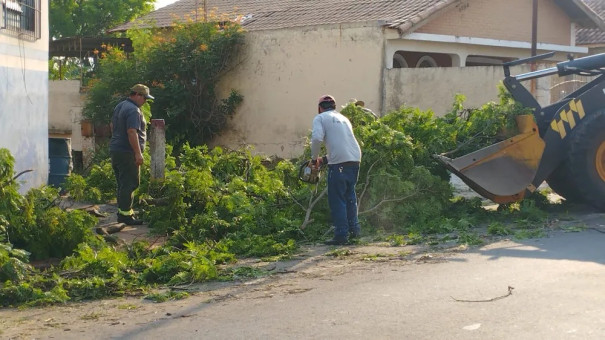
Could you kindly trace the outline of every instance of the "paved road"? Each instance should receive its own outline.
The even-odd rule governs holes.
[[[368,246],[343,248],[347,250],[337,258],[322,255],[333,249],[320,247],[301,260],[292,262],[290,267],[278,268],[281,274],[231,286],[209,288],[185,300],[160,304],[144,303],[130,311],[122,306],[135,302],[127,300],[115,300],[68,307],[54,307],[31,316],[33,322],[52,316],[55,327],[34,326],[22,321],[23,338],[90,339],[523,339],[605,339],[605,215],[594,214],[579,225],[597,228],[576,232],[553,231],[547,238],[519,241],[500,241],[481,248],[427,253],[415,248],[413,254],[401,253],[401,248]],[[71,323],[65,322],[69,314],[90,313],[91,306],[96,306],[99,318],[79,318]],[[17,334],[8,330],[4,336]],[[483,302],[464,302],[456,300],[470,300]],[[0,311],[0,316],[6,317],[6,311]]]

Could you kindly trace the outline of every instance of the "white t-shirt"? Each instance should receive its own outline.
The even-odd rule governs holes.
[[[361,149],[354,135],[350,121],[343,115],[334,109],[329,111],[325,111],[319,114],[314,118],[313,122],[311,142],[311,155],[313,160],[317,158],[321,147],[321,143],[325,142],[327,152],[328,164],[337,164],[345,162],[361,162]]]

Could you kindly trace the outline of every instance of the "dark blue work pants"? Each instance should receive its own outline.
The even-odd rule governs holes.
[[[359,163],[351,164],[344,163],[329,165],[328,180],[328,199],[331,212],[332,221],[335,228],[334,240],[346,241],[349,235],[359,236],[360,230],[360,225],[358,219],[358,209],[355,188],[358,179],[359,171]]]

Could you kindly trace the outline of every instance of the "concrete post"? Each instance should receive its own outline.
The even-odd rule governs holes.
[[[151,169],[151,178],[157,180],[163,180],[165,177],[165,149],[166,145],[165,134],[165,121],[162,119],[152,119],[151,122],[150,137],[149,141],[150,141]]]

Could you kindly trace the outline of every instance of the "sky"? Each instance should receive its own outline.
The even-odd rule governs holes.
[[[179,0],[156,0],[155,5],[155,9],[159,9],[160,8],[171,4]]]

